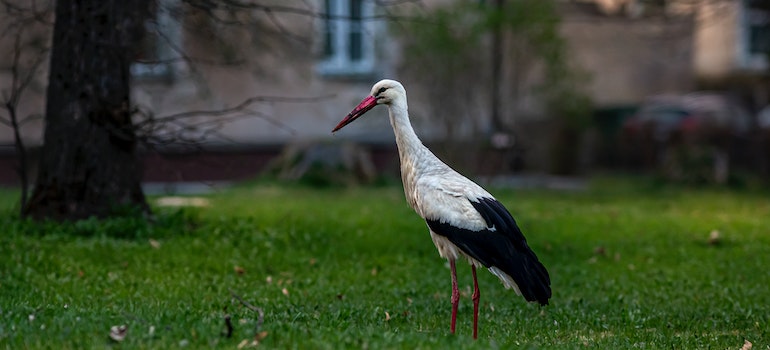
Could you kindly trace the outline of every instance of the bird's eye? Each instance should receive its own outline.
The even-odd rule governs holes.
[[[385,87],[381,87],[378,91],[377,93],[378,95],[382,93],[388,89]]]

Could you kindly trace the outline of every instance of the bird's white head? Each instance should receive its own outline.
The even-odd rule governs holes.
[[[403,99],[406,95],[403,85],[397,81],[388,79],[384,79],[376,83],[372,88],[370,95],[358,104],[331,132],[335,132],[361,116],[379,104],[389,105],[396,101]]]

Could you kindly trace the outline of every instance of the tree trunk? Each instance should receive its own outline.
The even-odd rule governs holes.
[[[44,142],[34,191],[24,211],[24,215],[36,219],[77,220],[93,216],[102,218],[124,212],[128,209],[150,212],[141,188],[141,168],[137,153],[137,140],[131,119],[130,86],[130,66],[134,51],[143,32],[143,20],[148,8],[148,0],[57,0],[47,97]]]

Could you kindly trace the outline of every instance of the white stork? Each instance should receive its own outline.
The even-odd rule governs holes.
[[[512,288],[527,300],[546,305],[551,295],[549,273],[530,248],[514,219],[504,206],[483,188],[460,174],[439,160],[419,139],[412,128],[408,115],[406,92],[402,84],[393,80],[382,80],[373,86],[370,94],[331,131],[336,132],[379,104],[387,105],[399,152],[401,173],[405,196],[409,204],[427,223],[431,237],[441,257],[448,259],[450,265],[452,282],[452,309],[450,330],[454,334],[459,297],[455,261],[461,257],[467,259],[472,269],[474,288],[472,298],[474,306],[473,327],[473,337],[477,339],[478,309],[480,296],[476,274],[476,267],[483,266],[500,279],[506,288]]]

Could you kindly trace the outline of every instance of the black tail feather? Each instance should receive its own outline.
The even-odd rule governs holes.
[[[527,301],[536,302],[546,306],[551,296],[550,279],[549,273],[528,245],[525,238],[511,215],[500,202],[491,198],[482,198],[477,202],[470,201],[474,207],[482,216],[487,223],[488,228],[480,231],[475,231],[459,228],[447,223],[443,223],[437,220],[426,220],[432,231],[447,238],[467,255],[482,263],[486,268],[495,267],[508,275],[513,279],[522,295]]]

